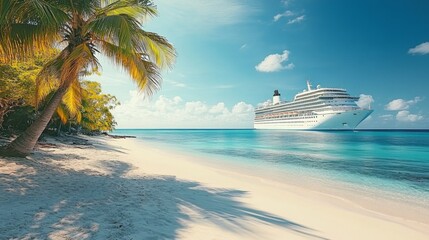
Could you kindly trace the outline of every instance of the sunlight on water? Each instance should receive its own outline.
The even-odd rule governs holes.
[[[246,164],[255,164],[259,167],[273,167],[281,169],[288,173],[312,178],[321,181],[334,181],[348,184],[352,187],[364,191],[370,190],[379,191],[384,191],[395,198],[416,199],[426,204],[429,198],[429,132],[405,131],[372,131],[338,132],[248,130],[116,130],[114,134],[134,135],[143,140],[166,144],[176,149],[191,151],[200,154],[222,156],[226,160]]]

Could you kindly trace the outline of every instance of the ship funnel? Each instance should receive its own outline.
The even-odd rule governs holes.
[[[280,96],[281,96],[279,92],[277,91],[279,90],[275,90],[273,96],[273,105],[281,103],[280,102]]]

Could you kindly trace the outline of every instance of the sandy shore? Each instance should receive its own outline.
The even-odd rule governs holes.
[[[135,139],[113,139],[105,137],[89,139],[94,145],[44,145],[27,159],[11,158],[0,158],[0,239],[281,239],[429,239],[429,223],[423,218],[412,218],[393,216],[364,208],[352,201],[311,189],[264,177],[251,170],[202,160],[195,157],[144,144]]]

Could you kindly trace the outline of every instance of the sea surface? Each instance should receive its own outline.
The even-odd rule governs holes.
[[[263,169],[274,169],[283,171],[284,175],[305,177],[316,182],[333,182],[342,183],[346,186],[367,193],[378,192],[390,198],[409,201],[420,204],[425,207],[429,207],[429,131],[292,131],[270,130],[155,130],[128,129],[126,130],[115,130],[112,134],[125,135],[133,135],[142,140],[175,149],[202,155],[214,157],[241,165],[251,165]]]

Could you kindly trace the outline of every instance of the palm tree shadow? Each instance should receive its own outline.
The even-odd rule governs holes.
[[[316,231],[273,214],[245,206],[237,199],[247,194],[243,190],[208,188],[196,182],[180,180],[170,176],[125,177],[133,167],[126,163],[109,159],[100,162],[100,167],[104,169],[108,174],[88,170],[80,171],[69,169],[43,161],[37,162],[19,159],[14,162],[22,167],[14,174],[5,174],[0,170],[0,216],[0,239],[18,238],[43,239],[58,237],[62,238],[83,239],[93,238],[98,239],[173,239],[178,237],[181,231],[185,229],[187,224],[192,221],[206,221],[226,230],[249,236],[255,235],[248,223],[253,222],[282,227],[301,235],[311,238],[326,239],[317,235]],[[65,157],[79,157],[50,154],[50,158],[59,160]]]

